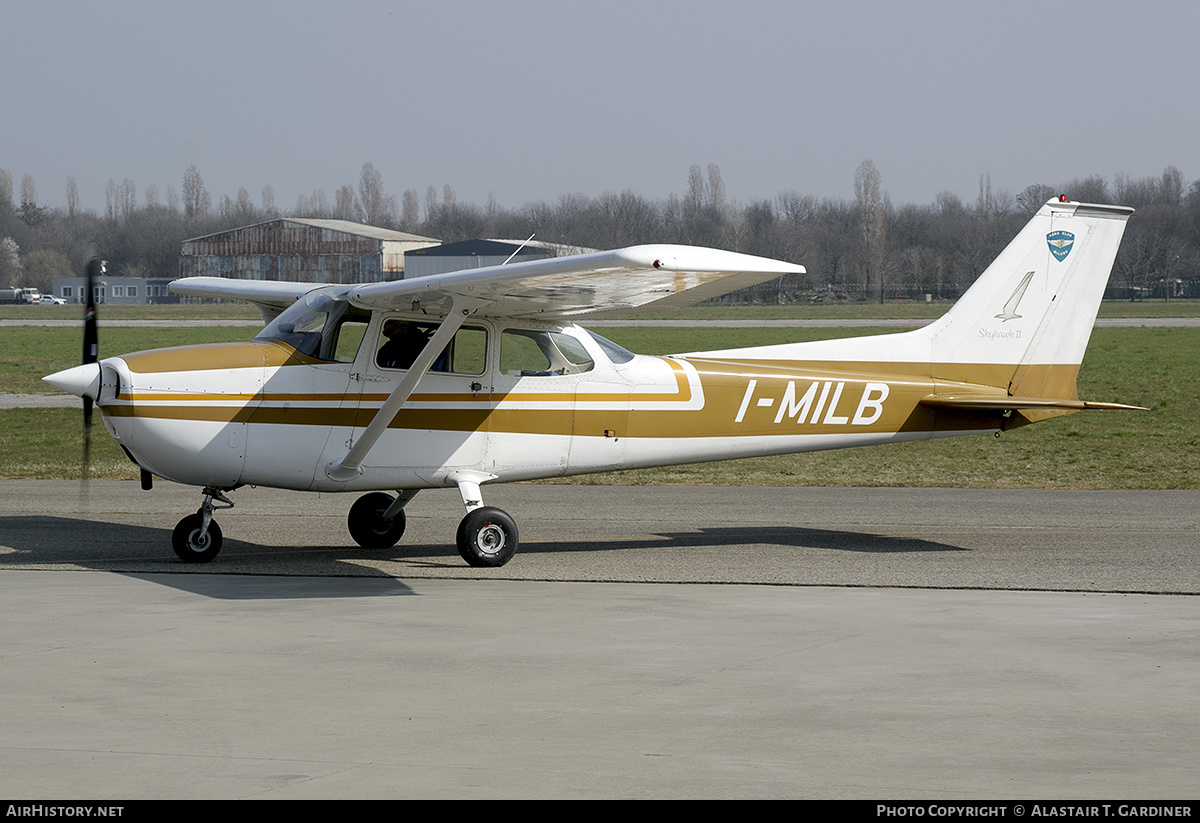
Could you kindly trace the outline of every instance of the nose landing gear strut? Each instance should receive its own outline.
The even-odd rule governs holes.
[[[217,556],[222,546],[222,533],[220,527],[211,517],[215,508],[231,508],[235,505],[220,489],[206,486],[202,505],[196,513],[184,517],[176,526],[172,535],[172,546],[179,559],[185,563],[202,563],[209,562]],[[218,506],[214,505],[214,500],[226,505]]]

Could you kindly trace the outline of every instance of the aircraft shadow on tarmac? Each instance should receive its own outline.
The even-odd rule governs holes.
[[[520,553],[542,552],[547,553],[641,549],[768,546],[782,548],[835,550],[872,554],[956,551],[971,551],[966,548],[908,536],[895,536],[867,533],[786,527],[739,526],[735,527],[698,527],[695,531],[681,532],[655,531],[653,537],[636,537],[599,540],[557,541],[553,539],[522,543]]]
[[[294,563],[277,571],[289,575],[347,575],[347,560],[353,564],[352,576],[390,578],[388,573],[354,562],[366,559],[462,568],[462,562],[452,545],[402,542],[388,549],[366,550],[350,545],[271,546],[233,539],[227,534],[221,555],[209,564],[182,564],[170,550],[170,529],[45,515],[39,516],[0,516],[0,569],[11,566],[67,564],[96,570],[208,574],[270,573],[270,564],[287,558]],[[817,550],[880,554],[971,551],[963,547],[914,537],[790,527],[747,526],[731,527],[702,527],[689,531],[654,530],[650,535],[596,539],[535,539],[522,542],[520,554],[537,554],[714,548],[770,547],[774,549]]]
[[[157,575],[154,582],[213,598],[243,600],[389,596],[415,594],[406,584],[379,570],[355,564],[351,575],[341,560],[363,555],[351,547],[274,547],[227,539],[221,558],[210,564],[183,564],[170,550],[170,529],[44,515],[40,516],[0,516],[0,568],[52,568],[56,566],[143,575]],[[294,555],[298,551],[314,554],[314,561],[279,569],[277,576],[262,567],[285,555]]]

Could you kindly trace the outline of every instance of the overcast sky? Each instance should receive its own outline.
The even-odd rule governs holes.
[[[461,201],[484,205],[490,193],[501,206],[629,189],[654,200],[685,191],[690,165],[718,163],[730,199],[746,202],[790,191],[851,200],[855,168],[871,158],[893,203],[929,204],[943,190],[974,202],[982,173],[1013,195],[1033,183],[1056,185],[1084,175],[1147,177],[1175,165],[1188,183],[1200,176],[1199,3],[1105,0],[1036,2],[653,2],[454,2],[314,1],[228,2],[0,0],[0,167],[10,171],[18,199],[22,175],[32,174],[40,205],[64,206],[66,178],[75,177],[84,209],[103,210],[106,181],[134,180],[141,204],[147,184],[179,190],[186,167],[196,165],[215,203],[244,187],[257,205],[266,184],[285,213],[300,195],[357,183],[363,162],[375,164],[390,195],[451,184]]]

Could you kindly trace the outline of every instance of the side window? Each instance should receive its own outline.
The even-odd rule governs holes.
[[[405,321],[389,317],[384,323],[381,339],[381,345],[376,356],[376,363],[380,368],[393,369],[408,369],[419,355],[437,327],[436,326]]]
[[[486,361],[487,333],[483,328],[465,327],[458,331],[448,347],[448,371],[461,374],[480,375],[484,373]]]
[[[368,318],[355,318],[346,319],[338,328],[335,346],[331,359],[344,363],[351,363],[355,360],[365,334],[368,323]]]
[[[376,364],[383,369],[409,369],[438,328],[437,324],[408,321],[396,318],[390,318],[385,321],[381,338],[381,345],[376,356]],[[459,330],[431,366],[430,371],[474,375],[481,375],[485,371],[487,339],[486,330],[476,327],[464,327]]]
[[[511,329],[503,331],[501,338],[501,372],[513,376],[545,376],[574,374],[590,371],[593,367],[593,361],[582,344],[568,335],[557,332]]]

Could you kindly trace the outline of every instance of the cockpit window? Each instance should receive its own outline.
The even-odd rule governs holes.
[[[352,316],[349,312],[342,319],[339,325],[331,359],[344,363],[350,363],[354,362],[365,335],[371,317],[365,313],[361,316]]]
[[[384,323],[382,331],[382,344],[376,356],[376,362],[379,367],[390,369],[409,369],[422,352],[438,326],[405,321],[395,318],[388,318]]]
[[[586,330],[593,339],[614,364],[621,364],[629,362],[635,358],[635,354],[627,350],[610,340],[589,330]]]
[[[320,288],[308,293],[294,303],[257,334],[255,340],[274,340],[287,344],[303,354],[321,360],[351,362],[361,340],[361,331],[369,320],[369,314],[351,306],[346,298],[348,288]]]
[[[384,321],[381,337],[381,345],[376,354],[376,364],[383,369],[406,369],[410,368],[438,328],[437,324],[407,320],[402,318],[390,317]],[[467,326],[459,329],[446,347],[433,362],[429,371],[476,375],[484,373],[486,361],[487,334],[485,329]]]
[[[507,329],[501,335],[501,372],[514,376],[545,376],[574,374],[590,371],[594,366],[593,360],[581,343],[569,335],[559,332],[515,329]]]

